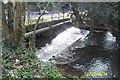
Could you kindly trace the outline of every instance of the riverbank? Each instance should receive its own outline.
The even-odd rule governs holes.
[[[13,79],[22,80],[28,79],[30,80],[32,79],[33,80],[37,78],[39,79],[44,78],[42,79],[47,78],[65,78],[58,70],[53,64],[49,63],[46,62],[46,63],[39,60],[38,59],[35,55],[36,54],[32,54],[29,50],[22,46],[20,47],[19,47],[15,49],[7,48],[9,47],[4,47],[2,51],[2,63],[3,67],[2,71],[3,69],[2,76],[2,80],[15,80]]]

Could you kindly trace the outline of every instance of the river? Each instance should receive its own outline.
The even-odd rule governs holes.
[[[72,25],[68,24],[65,25],[64,24],[62,29],[54,30],[54,36],[48,38],[38,37],[37,36],[36,46],[39,50],[36,54],[40,60],[50,62],[56,65],[61,73],[68,77],[72,77],[77,76],[81,77],[94,78],[117,78],[118,76],[118,56],[119,52],[118,51],[119,49],[118,44],[116,41],[116,37],[113,36],[110,32],[106,31],[107,32],[100,31],[90,32],[90,31],[77,28]],[[107,75],[96,75],[95,77],[95,74],[99,74],[97,73],[104,73]],[[89,73],[87,74],[94,73],[94,75],[87,75],[86,77],[85,72]]]

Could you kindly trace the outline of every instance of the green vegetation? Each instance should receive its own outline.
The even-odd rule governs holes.
[[[17,79],[22,80],[26,80],[24,79],[31,80],[37,78],[50,78],[54,79],[59,78],[67,78],[63,76],[53,64],[41,61],[38,59],[35,53],[36,49],[35,43],[36,39],[36,35],[35,33],[37,29],[44,28],[47,26],[51,26],[52,24],[56,24],[62,21],[63,22],[69,19],[61,19],[57,21],[50,21],[49,22],[50,18],[46,17],[42,19],[42,15],[47,11],[49,11],[52,13],[63,12],[70,12],[67,10],[71,10],[69,11],[74,13],[72,14],[76,17],[72,20],[76,23],[76,25],[81,26],[84,21],[88,22],[89,24],[89,19],[91,24],[106,24],[110,25],[119,30],[118,27],[118,18],[120,18],[118,15],[118,4],[116,3],[77,3],[71,2],[73,3],[68,2],[60,3],[54,2],[56,3],[48,2],[25,2],[19,2],[15,3],[13,2],[9,2],[6,4],[2,3],[2,41],[1,39],[3,46],[4,44],[2,51],[2,57],[3,73],[2,71],[3,75],[2,76],[4,80],[13,80],[17,78]],[[33,5],[38,7],[39,5],[39,10],[43,10],[38,19],[30,20],[26,20],[26,14],[28,7],[28,5]],[[30,39],[24,39],[24,34],[25,36],[26,32],[30,32],[33,31],[33,35],[32,33],[28,38]],[[86,80],[84,76],[80,77],[74,76],[75,80]],[[25,44],[23,43],[28,44],[28,48],[22,45],[20,44]],[[117,41],[120,41],[120,39],[118,35],[116,36]],[[32,10],[33,12],[37,10],[38,9],[33,8]],[[115,30],[111,32],[115,32],[113,33],[117,34],[116,30]],[[38,23],[42,21],[49,21],[47,22]],[[32,24],[26,24],[30,22]]]
[[[118,27],[118,17],[119,19],[118,12],[119,9],[118,8],[118,3],[116,2],[111,2],[113,3],[109,2],[102,2],[98,3],[100,2],[96,3],[88,3],[90,2],[86,3],[84,2],[82,3],[76,3],[77,6],[76,9],[79,8],[81,8],[78,10],[83,11],[87,11],[88,15],[91,19],[92,22],[93,20],[93,24],[98,24],[102,23],[103,24],[107,24],[112,26],[116,28]],[[77,5],[78,4],[80,5]]]
[[[3,73],[3,79],[9,80],[8,79],[12,80],[13,79],[17,79],[15,78],[22,80],[28,79],[32,80],[30,79],[41,78],[65,78],[60,72],[59,73],[57,69],[53,64],[49,63],[46,63],[39,60],[38,59],[35,55],[36,54],[33,54],[28,50],[22,46],[20,47],[19,47],[15,49],[7,48],[3,48],[2,55]]]
[[[81,11],[80,15],[82,20],[85,21],[90,20],[90,16],[88,15],[88,11],[87,10],[85,11]]]

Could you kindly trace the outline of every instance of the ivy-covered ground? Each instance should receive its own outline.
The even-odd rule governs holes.
[[[2,75],[3,73],[2,78],[4,80],[15,80],[13,79],[17,80],[15,79],[20,80],[34,80],[35,78],[39,78],[44,80],[44,78],[53,78],[51,79],[58,78],[65,78],[58,70],[54,65],[50,63],[46,63],[39,60],[38,59],[35,55],[36,54],[32,54],[30,51],[23,47],[19,47],[15,49],[8,48],[4,47],[2,51],[2,63],[3,67],[2,71],[3,69]]]

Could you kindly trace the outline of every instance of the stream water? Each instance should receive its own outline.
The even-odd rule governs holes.
[[[63,30],[59,30],[57,31],[55,36],[51,38],[44,38],[38,37],[37,40],[36,45],[39,49],[40,50],[36,53],[39,59],[46,62],[46,61],[54,63],[63,74],[69,77],[79,76],[99,78],[114,78],[118,77],[118,57],[119,51],[118,53],[119,48],[117,43],[116,41],[116,37],[115,37],[109,32],[104,32],[100,31],[92,32],[92,33],[87,30],[80,29],[73,26],[67,25],[66,25],[62,27],[68,26],[70,27],[65,27],[67,28]],[[92,73],[96,73],[93,75],[85,76],[85,72],[89,73],[88,74]],[[94,76],[98,73],[105,73],[105,76],[101,75]],[[57,33],[58,32],[58,31],[62,31],[58,33]]]

